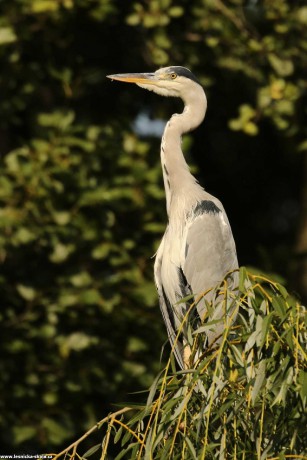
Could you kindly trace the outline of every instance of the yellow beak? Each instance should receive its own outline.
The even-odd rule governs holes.
[[[125,74],[121,74],[107,75],[107,78],[109,78],[112,80],[116,80],[131,83],[140,83],[153,84],[157,84],[158,79],[157,78],[154,73],[129,73]]]

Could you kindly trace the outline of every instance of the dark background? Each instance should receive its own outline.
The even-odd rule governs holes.
[[[165,120],[182,107],[181,101],[160,98],[133,85],[122,85],[105,79],[106,74],[150,71],[169,65],[182,65],[191,69],[204,85],[208,99],[206,122],[183,141],[186,156],[201,184],[224,203],[233,229],[240,263],[276,277],[301,299],[306,301],[306,232],[306,92],[307,8],[302,1],[243,1],[169,0],[122,2],[117,0],[64,0],[59,2],[44,0],[0,2],[2,18],[0,25],[0,111],[0,206],[1,389],[0,416],[2,453],[58,451],[112,410],[114,402],[144,400],[144,395],[130,394],[149,387],[161,366],[160,355],[166,336],[153,283],[152,260],[166,223],[165,203],[159,159],[159,137],[137,135],[133,121],[146,110],[152,120]]]

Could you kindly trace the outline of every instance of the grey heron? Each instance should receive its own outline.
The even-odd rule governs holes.
[[[229,273],[231,290],[236,288],[238,263],[235,244],[228,218],[221,202],[202,188],[190,172],[181,148],[181,139],[182,135],[198,127],[205,117],[207,106],[207,99],[203,88],[191,71],[181,66],[173,66],[160,69],[153,73],[136,73],[108,75],[109,79],[132,83],[163,96],[180,97],[184,103],[184,111],[180,114],[173,114],[165,128],[161,145],[161,162],[165,189],[168,224],[155,258],[154,273],[162,315],[166,326],[169,339],[173,347],[176,358],[182,369],[189,367],[191,350],[187,345],[186,328],[182,326],[183,320],[189,308],[189,303],[179,302],[182,298],[205,293],[202,299],[197,303],[196,310],[197,321],[200,325],[204,319],[208,320],[208,302],[214,301],[212,288],[219,283]],[[206,331],[208,345],[212,344],[222,333],[223,325],[217,325]],[[220,302],[212,307],[213,314],[209,315],[213,325],[218,322],[225,312]]]

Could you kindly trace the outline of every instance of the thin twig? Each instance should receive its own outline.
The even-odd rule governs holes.
[[[144,441],[138,436],[137,435],[134,431],[130,429],[127,425],[123,423],[119,420],[114,419],[114,423],[117,423],[124,428],[134,436],[140,444],[144,444]]]
[[[76,450],[79,444],[91,434],[95,431],[99,429],[102,424],[106,422],[111,418],[113,419],[119,415],[120,415],[128,411],[133,409],[129,407],[125,407],[125,408],[119,410],[115,412],[110,414],[98,422],[77,440],[74,442],[69,446],[59,453],[54,456],[52,460],[56,460],[58,459],[65,454],[67,454],[72,448],[73,450],[73,455],[75,455]]]
[[[224,4],[222,0],[216,0],[216,7],[231,21],[240,32],[247,32],[247,28],[244,23],[242,19],[236,16],[236,14]]]

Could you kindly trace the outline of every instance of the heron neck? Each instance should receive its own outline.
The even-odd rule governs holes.
[[[198,91],[194,91],[192,95],[184,98],[185,106],[184,111],[180,114],[174,114],[166,125],[163,136],[161,146],[161,159],[166,197],[167,211],[170,216],[170,208],[172,199],[176,196],[187,193],[188,188],[190,194],[194,191],[199,193],[202,189],[190,172],[189,167],[186,162],[181,147],[182,135],[196,128],[203,120],[205,115],[207,104],[205,93],[200,86]]]

